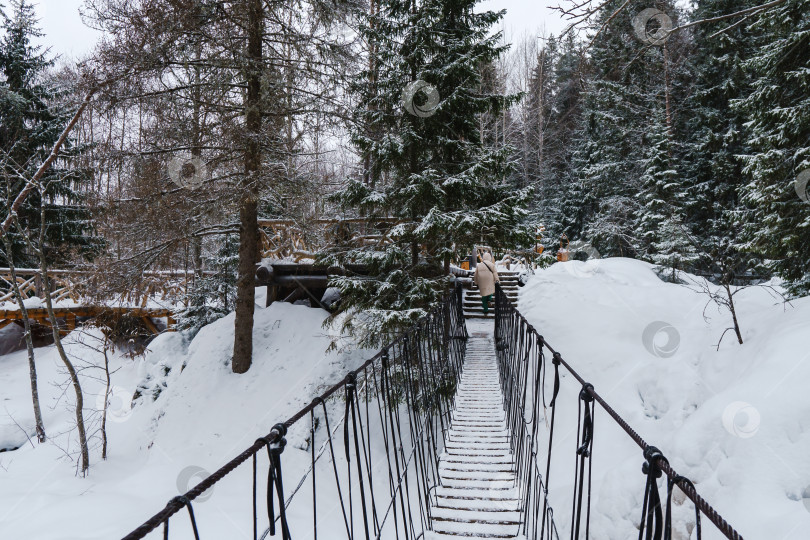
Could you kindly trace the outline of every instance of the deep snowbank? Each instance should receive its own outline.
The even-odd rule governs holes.
[[[75,465],[65,459],[63,449],[76,452],[75,434],[59,435],[73,427],[72,392],[55,386],[68,380],[52,347],[36,349],[39,385],[46,428],[52,442],[33,448],[15,422],[32,433],[33,420],[26,354],[23,350],[0,357],[0,393],[5,410],[0,413],[0,443],[23,444],[19,450],[0,454],[0,538],[63,539],[119,538],[163,507],[167,500],[197,483],[203,475],[217,469],[308,402],[327,385],[338,380],[370,354],[341,343],[342,352],[325,352],[334,337],[321,327],[327,313],[307,307],[278,303],[256,310],[253,366],[247,375],[234,375],[230,369],[234,314],[203,328],[190,344],[177,333],[163,334],[152,342],[145,357],[133,360],[119,354],[110,356],[114,391],[108,423],[109,459],[101,462],[99,448],[94,449],[90,474],[85,480],[74,476]],[[246,463],[202,498],[197,513],[201,529],[214,538],[252,537],[250,514],[250,463]],[[103,391],[103,371],[89,365],[103,365],[103,355],[78,342],[98,347],[98,332],[74,332],[66,342],[69,354],[86,367],[82,374],[88,420],[97,430],[96,394]],[[285,451],[285,458],[295,463],[291,470],[303,469],[307,454],[299,450]],[[182,515],[171,522],[174,533],[182,537],[188,519]],[[288,449],[303,445],[304,433],[290,432]],[[146,395],[131,409],[129,399],[138,386]],[[149,395],[161,389],[155,402]],[[94,432],[93,442],[98,447],[99,435]]]
[[[810,322],[810,297],[786,304],[762,287],[743,290],[735,298],[745,344],[739,346],[732,332],[727,332],[718,352],[716,346],[723,332],[732,323],[730,314],[711,305],[703,313],[708,299],[682,286],[661,282],[648,264],[625,258],[556,264],[534,276],[520,294],[519,309],[553,346],[650,443],[659,447],[676,470],[694,481],[699,492],[747,538],[787,540],[810,538],[810,398],[806,388],[810,377],[810,349],[807,345]],[[624,540],[637,537],[644,482],[641,451],[602,410],[596,409],[594,447],[594,500],[591,532],[594,539]],[[563,381],[550,489],[558,521],[569,530],[578,392],[576,381],[568,375]],[[675,538],[688,538],[695,518],[689,501],[674,508],[679,531]],[[719,538],[714,525],[703,519],[704,538]]]

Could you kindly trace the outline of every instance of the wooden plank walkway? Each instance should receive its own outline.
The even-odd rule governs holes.
[[[435,503],[432,508],[433,538],[518,538],[521,522],[520,505],[515,487],[514,459],[510,450],[497,364],[495,353],[492,320],[467,320],[470,336],[460,383],[457,391],[451,427],[448,433],[445,453],[441,456],[439,468],[441,485],[436,488]]]

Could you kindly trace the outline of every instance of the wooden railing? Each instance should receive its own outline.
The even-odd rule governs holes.
[[[53,313],[61,334],[66,334],[74,330],[77,325],[77,319],[97,318],[101,315],[136,318],[141,320],[146,330],[152,334],[157,334],[161,331],[156,325],[153,319],[165,319],[165,331],[172,331],[176,328],[173,310],[162,308],[117,307],[101,306],[79,306],[54,308]],[[27,309],[27,316],[29,321],[47,327],[51,327],[50,316],[46,308],[39,307]],[[23,320],[23,313],[20,309],[4,310],[0,309],[0,329],[14,322]]]
[[[150,299],[157,300],[164,304],[178,305],[186,302],[188,289],[195,277],[195,273],[191,271],[148,271],[141,274],[134,285],[123,291],[118,291],[113,287],[102,283],[104,277],[97,272],[82,270],[69,270],[55,269],[48,272],[51,283],[50,297],[54,303],[69,299],[78,304],[88,304],[110,303],[146,307]],[[17,283],[24,298],[45,297],[45,285],[40,269],[20,268],[15,270]],[[8,302],[17,303],[13,289],[11,272],[9,268],[0,268],[0,304]]]
[[[73,270],[55,269],[49,271],[51,299],[55,302],[71,300],[77,304],[88,305],[113,304],[146,307],[150,299],[177,306],[186,302],[190,285],[199,273],[189,270],[148,271],[119,280],[115,270]],[[297,262],[315,258],[327,248],[337,245],[383,245],[391,242],[390,230],[401,221],[395,218],[380,218],[372,220],[365,218],[315,219],[302,222],[278,219],[259,220],[260,242],[260,253],[262,258],[284,259]],[[46,287],[39,269],[17,268],[16,279],[24,298],[44,297]],[[0,303],[16,303],[10,268],[0,268]],[[207,276],[213,272],[202,272]]]

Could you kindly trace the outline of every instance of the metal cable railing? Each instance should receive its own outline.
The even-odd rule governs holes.
[[[706,501],[697,492],[692,482],[674,471],[660,450],[650,445],[598,394],[594,388],[561,357],[523,316],[497,285],[495,308],[495,339],[512,447],[516,460],[516,472],[524,503],[524,531],[527,538],[559,538],[547,490],[551,468],[555,419],[560,386],[559,366],[563,367],[583,386],[579,394],[575,473],[571,520],[571,540],[590,537],[592,463],[594,420],[597,404],[640,446],[645,460],[642,469],[646,477],[642,514],[639,524],[639,540],[672,540],[672,497],[674,486],[678,486],[695,505],[695,523],[696,539],[701,539],[701,512],[730,540],[742,540],[742,536]],[[545,475],[541,474],[538,452],[542,446],[538,429],[540,416],[547,418],[550,409]],[[657,479],[667,474],[665,502],[660,497]],[[546,396],[546,377],[549,367],[553,368],[553,382],[550,396]],[[551,366],[546,362],[545,349],[551,354]]]
[[[468,335],[462,311],[460,288],[456,288],[444,301],[372,358],[346,376],[284,422],[275,425],[270,432],[186,493],[170,500],[165,507],[126,536],[124,540],[137,540],[162,526],[163,539],[168,539],[170,519],[186,507],[194,537],[199,540],[198,521],[192,502],[238,467],[252,459],[252,527],[254,540],[279,533],[286,540],[299,528],[316,538],[337,538],[345,532],[346,538],[416,540],[431,528],[430,514],[432,491],[439,482],[438,465],[449,423],[453,397],[460,374]],[[290,495],[285,497],[283,478],[289,476],[282,459],[288,428],[308,418],[310,466]],[[313,513],[309,526],[289,517],[297,509]],[[268,471],[264,492],[259,494],[258,470]],[[326,520],[325,504],[337,511],[338,519]],[[311,492],[309,497],[297,496],[306,485]],[[332,464],[317,464],[326,455]],[[267,451],[267,460],[259,458],[262,448]],[[335,422],[337,408],[343,415]]]

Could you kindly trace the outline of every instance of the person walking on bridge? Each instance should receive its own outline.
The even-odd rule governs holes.
[[[489,304],[495,292],[495,284],[499,283],[499,279],[496,267],[489,252],[485,252],[482,257],[482,262],[476,265],[475,274],[474,272],[473,280],[478,287],[482,300],[482,305],[485,317],[488,314]]]

